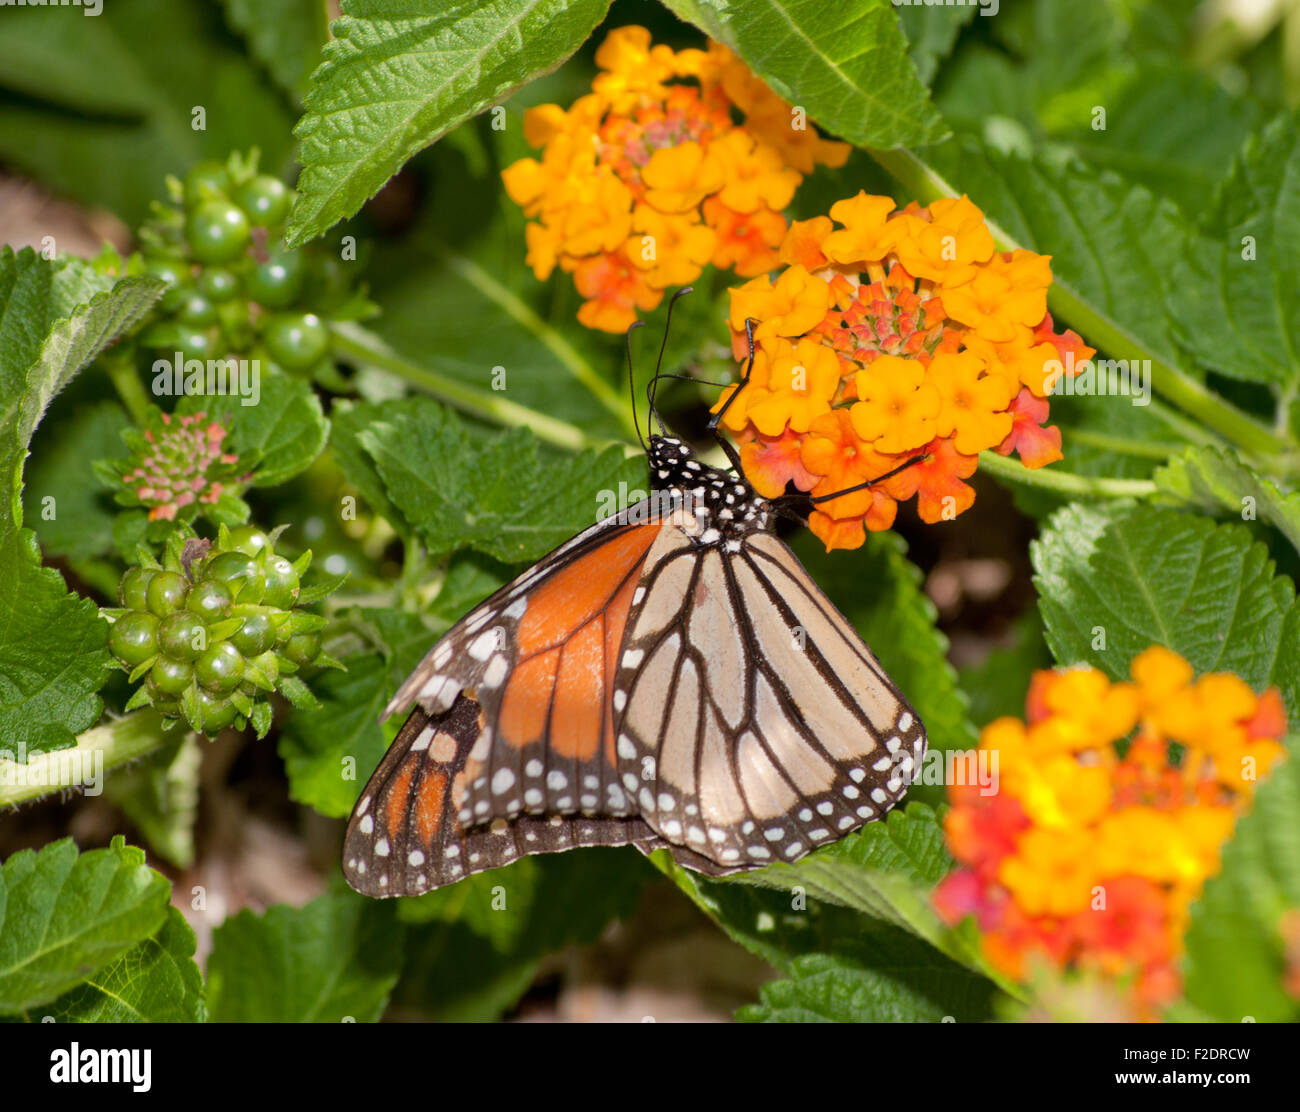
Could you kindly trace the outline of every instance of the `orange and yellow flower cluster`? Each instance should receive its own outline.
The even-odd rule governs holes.
[[[975,472],[979,451],[1017,452],[1026,466],[1040,467],[1061,457],[1059,429],[1045,426],[1054,372],[1080,364],[1094,353],[1074,332],[1056,333],[1045,302],[1052,279],[1048,258],[1025,250],[998,253],[980,210],[964,196],[896,211],[892,199],[860,193],[831,207],[830,215],[792,224],[778,251],[784,268],[774,281],[765,275],[731,291],[730,321],[735,356],[747,358],[746,319],[755,319],[755,362],[748,382],[733,401],[728,389],[715,408],[738,443],[747,476],[760,495],[777,497],[790,481],[816,498],[868,482],[919,456],[924,460],[878,486],[818,504],[809,525],[829,549],[859,547],[867,530],[887,530],[894,521],[898,503],[916,495],[919,515],[926,523],[950,519],[973,504],[974,490],[963,481]]]
[[[1152,1018],[1180,992],[1179,960],[1189,905],[1218,866],[1220,849],[1250,801],[1256,783],[1282,755],[1285,714],[1277,688],[1258,696],[1238,677],[1224,672],[1193,679],[1192,667],[1178,654],[1156,645],[1134,659],[1131,683],[1113,683],[1094,668],[1035,673],[1028,696],[1026,720],[999,718],[983,730],[980,748],[997,754],[998,792],[984,796],[979,786],[949,786],[951,809],[944,820],[948,844],[959,865],[935,890],[935,906],[950,923],[975,915],[989,961],[1012,978],[1026,978],[1039,966],[1088,972],[1123,983],[1134,1018]]]
[[[666,288],[691,283],[708,263],[747,278],[773,269],[788,225],[782,213],[803,178],[817,164],[842,166],[850,152],[847,144],[827,141],[723,46],[711,42],[707,51],[652,46],[649,31],[634,25],[613,30],[595,54],[600,71],[590,92],[566,110],[552,103],[528,110],[524,133],[531,146],[543,148],[540,160],[525,157],[502,172],[507,193],[533,220],[526,226],[527,262],[542,281],[557,267],[570,274],[585,302],[577,315],[584,326],[607,331],[623,331],[635,321],[637,312],[656,308]]]

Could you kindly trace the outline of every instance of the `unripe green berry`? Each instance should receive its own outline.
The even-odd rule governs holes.
[[[213,302],[220,303],[228,301],[239,293],[240,285],[237,275],[230,270],[219,267],[206,267],[198,279],[198,289]]]
[[[200,685],[207,690],[225,694],[235,689],[242,678],[244,670],[244,660],[235,646],[226,640],[211,646],[204,654],[199,657],[194,667],[196,676]]]
[[[232,261],[244,253],[250,239],[250,228],[248,218],[240,207],[221,200],[210,200],[200,204],[190,212],[185,224],[185,237],[195,258],[202,263],[222,263]]]
[[[198,695],[198,701],[201,723],[190,723],[210,737],[217,731],[233,723],[238,714],[238,709],[227,697],[214,695],[200,688]]]
[[[131,667],[137,666],[158,652],[157,633],[159,621],[155,615],[140,611],[133,611],[119,616],[110,631],[109,642],[110,651],[121,661]]]
[[[310,664],[319,654],[321,646],[321,639],[318,633],[298,633],[290,637],[283,650],[284,657],[299,665]]]
[[[191,587],[186,603],[187,608],[201,617],[206,622],[210,624],[227,616],[233,603],[233,596],[228,586],[218,580],[204,580]]]
[[[184,323],[197,327],[205,327],[216,322],[218,317],[216,303],[197,290],[189,290],[177,308],[177,316]]]
[[[269,616],[262,614],[254,614],[246,618],[242,627],[231,636],[230,641],[246,658],[253,658],[264,652],[274,641],[275,632]]]
[[[251,271],[246,280],[246,289],[249,298],[269,309],[285,308],[294,303],[302,288],[303,282],[303,262],[299,252],[290,250],[272,251],[268,260]]]
[[[119,600],[122,606],[137,610],[145,610],[147,606],[147,586],[156,573],[156,569],[133,566],[127,570],[119,586]]]
[[[230,184],[228,174],[223,164],[215,160],[207,159],[194,164],[185,175],[183,186],[184,201],[187,208],[194,208],[210,198],[212,194],[220,194],[228,190]]]
[[[288,609],[296,602],[300,592],[299,578],[291,563],[282,556],[271,556],[266,560],[263,571],[265,589],[262,600],[265,605]]]
[[[160,618],[168,616],[183,606],[189,589],[189,584],[184,576],[176,572],[163,570],[156,573],[149,582],[146,594],[148,609]]]
[[[191,664],[165,655],[159,657],[150,671],[150,678],[155,690],[169,696],[178,696],[188,688],[193,679],[194,671]]]
[[[242,602],[257,603],[262,592],[258,563],[251,557],[239,551],[228,551],[217,554],[206,563],[202,572],[202,579],[223,582],[228,586],[234,598]]]
[[[327,327],[317,315],[309,313],[278,313],[268,318],[264,326],[263,339],[274,360],[289,370],[306,369],[319,361],[329,349],[329,333]]]
[[[178,611],[163,619],[158,629],[158,642],[162,651],[175,660],[194,661],[207,647],[206,626],[202,617],[187,609]]]
[[[239,187],[234,198],[247,215],[252,225],[267,227],[280,225],[287,216],[291,200],[290,191],[280,180],[269,175],[259,175]]]
[[[270,539],[265,532],[253,525],[242,525],[230,530],[230,542],[229,549],[242,552],[249,556],[257,556],[265,549],[270,547]]]

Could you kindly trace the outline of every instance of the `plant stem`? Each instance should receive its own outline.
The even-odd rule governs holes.
[[[107,771],[132,761],[161,746],[167,738],[162,732],[160,715],[150,709],[142,709],[79,734],[74,747],[30,755],[25,764],[9,759],[0,759],[0,807],[8,806],[81,785]],[[0,749],[4,757],[14,756],[12,750]]]
[[[435,254],[453,270],[525,328],[537,336],[540,341],[578,381],[582,383],[617,420],[630,439],[635,439],[635,432],[627,399],[602,378],[566,339],[539,316],[521,299],[473,261],[453,250],[443,242],[434,239],[429,242]]]
[[[121,344],[102,355],[101,361],[114,387],[133,422],[141,427],[147,423],[150,402],[145,392],[135,365],[135,349],[133,344]]]
[[[1234,444],[1244,454],[1251,456],[1282,454],[1290,449],[1289,442],[1263,423],[1231,405],[1180,368],[1156,358],[1119,324],[1093,307],[1067,283],[1055,277],[1048,296],[1052,311],[1080,330],[1091,345],[1110,352],[1137,351],[1150,360],[1152,388]],[[924,202],[959,195],[952,185],[914,154],[906,149],[887,151],[870,150],[872,157],[910,192]],[[985,220],[999,249],[1009,251],[1024,247],[987,216]]]
[[[991,451],[980,452],[979,464],[981,468],[1005,480],[1077,497],[1118,498],[1148,496],[1156,491],[1155,485],[1151,480],[1103,478],[1050,469],[1029,469],[1022,464]]]
[[[418,365],[397,353],[375,334],[357,324],[344,322],[331,324],[333,355],[346,362],[373,366],[403,379],[456,408],[499,424],[529,427],[541,440],[569,450],[600,447],[609,442],[591,437],[578,427],[509,401],[492,392],[468,385],[440,373]]]
[[[1060,431],[1067,440],[1128,456],[1153,459],[1164,461],[1178,454],[1185,446],[1180,444],[1162,443],[1151,443],[1124,437],[1105,434],[1082,428],[1062,426]]]

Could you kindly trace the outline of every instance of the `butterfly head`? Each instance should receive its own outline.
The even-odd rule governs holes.
[[[711,540],[767,528],[770,519],[769,504],[757,495],[745,479],[698,461],[690,447],[676,437],[653,435],[648,440],[647,455],[652,485],[656,490],[669,493],[691,506],[700,523],[702,536]]]

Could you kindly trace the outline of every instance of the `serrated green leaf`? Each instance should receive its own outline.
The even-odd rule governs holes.
[[[392,906],[345,892],[331,892],[298,909],[276,904],[259,917],[247,910],[225,920],[215,931],[207,967],[209,1011],[213,1022],[369,1022],[378,1021],[400,972],[405,928],[396,920]]]
[[[71,838],[55,842],[38,852],[23,850],[8,858],[0,874],[0,1014],[21,1013],[53,1001],[153,934],[166,919],[170,887],[163,877],[146,866],[143,850],[127,846],[119,835],[108,848],[79,853]]]
[[[595,521],[602,510],[614,509],[619,491],[645,490],[647,479],[643,459],[627,459],[621,449],[612,447],[600,453],[588,452],[542,464],[536,439],[527,429],[512,429],[475,443],[458,417],[429,398],[413,398],[389,407],[389,416],[373,423],[358,438],[374,461],[388,495],[435,555],[469,547],[510,564],[535,560]]]
[[[91,975],[84,982],[56,1000],[26,1014],[28,1021],[43,1021],[47,1015],[59,1023],[199,1022],[206,1019],[202,975],[194,959],[196,936],[176,907],[170,907],[161,929]]]
[[[1287,113],[1250,138],[1221,189],[1219,206],[1200,249],[1188,255],[1174,273],[1167,302],[1181,339],[1204,365],[1233,378],[1293,387],[1300,378],[1300,223],[1300,196],[1292,183],[1300,172],[1300,115]]]
[[[383,482],[372,459],[358,441],[359,434],[390,411],[388,403],[356,403],[341,399],[332,410],[331,450],[347,482],[356,489],[360,501],[359,512],[373,514],[384,518],[400,536],[408,537],[412,534],[409,525],[387,496]]]
[[[326,5],[319,0],[224,0],[227,20],[233,29],[245,38],[252,54],[284,90],[297,100],[304,94],[308,78],[320,59],[320,50],[328,38]]]
[[[1273,481],[1257,474],[1232,454],[1210,447],[1188,449],[1155,472],[1154,481],[1161,492],[1191,506],[1211,512],[1224,511],[1247,520],[1261,518],[1273,525],[1300,551],[1300,492],[1282,493]]]
[[[246,406],[237,395],[186,396],[176,407],[182,413],[204,412],[230,430],[229,450],[239,455],[241,463],[255,468],[251,482],[254,487],[275,486],[306,469],[324,448],[329,432],[329,423],[323,413],[319,398],[306,381],[280,373],[263,373],[260,377],[260,394],[256,404]]]
[[[1277,684],[1293,721],[1300,712],[1300,612],[1291,580],[1276,575],[1265,545],[1255,543],[1245,525],[1217,525],[1203,517],[1167,508],[1121,504],[1106,507],[1075,505],[1056,513],[1031,551],[1047,642],[1059,664],[1090,663],[1116,679],[1128,678],[1131,659],[1152,644],[1161,644],[1183,655],[1198,673],[1226,670],[1240,675],[1256,692]]]
[[[1288,970],[1294,971],[1295,922],[1300,921],[1300,735],[1292,735],[1286,741],[1290,756],[1257,787],[1250,813],[1238,821],[1232,839],[1224,846],[1219,873],[1206,882],[1200,898],[1191,905],[1186,940],[1185,991],[1188,1001],[1216,1021],[1240,1023],[1248,1016],[1257,1022],[1295,1022],[1300,1019],[1300,1003],[1286,985]]]
[[[0,676],[0,747],[12,752],[24,745],[28,755],[72,745],[77,734],[93,725],[103,711],[98,692],[112,665],[107,648],[108,626],[90,599],[80,599],[69,592],[57,570],[40,566],[40,554],[34,533],[21,529],[0,540]]]
[[[304,168],[287,235],[290,245],[302,244],[358,210],[412,155],[531,79],[558,66],[582,44],[607,12],[608,0],[456,0],[433,11],[417,0],[347,0],[324,53],[325,62],[312,76],[304,115],[296,128]]]
[[[637,851],[629,849],[589,849],[527,858],[414,899],[399,901],[399,916],[409,923],[406,968],[395,1001],[419,1008],[428,1018],[443,1021],[481,1021],[495,1019],[516,1002],[531,981],[538,959],[566,946],[594,941],[612,920],[632,914],[646,881],[653,875]]]
[[[720,0],[664,0],[673,12],[733,50],[786,101],[803,108],[821,126],[855,145],[885,149],[936,142],[948,133],[918,76],[908,53],[895,8],[885,0],[870,0],[850,6],[826,4],[816,0],[750,0],[742,5]]]

